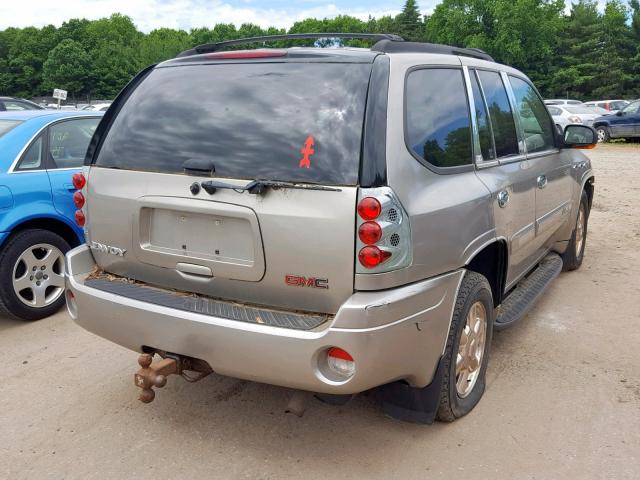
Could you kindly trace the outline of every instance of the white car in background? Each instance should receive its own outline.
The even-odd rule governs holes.
[[[585,102],[584,105],[590,107],[598,107],[608,111],[609,113],[614,114],[632,102],[625,100],[602,100],[600,101],[593,101]]]
[[[547,105],[547,108],[556,124],[563,130],[567,125],[578,124],[593,126],[594,120],[600,117],[611,114],[611,112],[598,107],[587,107],[583,105]]]
[[[546,99],[548,100],[544,100],[544,104],[547,105],[557,105],[561,106],[570,105],[581,105],[584,103],[578,100],[566,99]]]
[[[84,111],[103,111],[103,112],[107,110],[111,104],[112,103],[97,103],[99,104],[95,104],[89,105],[83,108]]]

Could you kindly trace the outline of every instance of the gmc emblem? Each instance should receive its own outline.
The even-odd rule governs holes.
[[[325,289],[329,289],[328,283],[328,279],[315,278],[313,277],[308,278],[303,276],[291,275],[285,275],[285,283],[290,286],[295,286],[315,288]]]

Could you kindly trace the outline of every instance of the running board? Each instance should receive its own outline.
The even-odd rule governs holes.
[[[511,326],[526,315],[541,295],[551,284],[555,278],[562,272],[563,262],[560,256],[554,253],[549,253],[539,264],[526,278],[521,281],[498,308],[496,319],[494,325],[495,330],[501,330]]]

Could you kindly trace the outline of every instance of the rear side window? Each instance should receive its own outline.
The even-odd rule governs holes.
[[[494,72],[480,70],[477,71],[485,96],[489,111],[493,132],[497,157],[504,157],[512,155],[517,155],[519,152],[515,123],[505,87],[499,74]]]
[[[470,76],[471,85],[474,101],[479,138],[482,155],[484,160],[495,159],[495,152],[490,124],[487,109],[476,75],[472,73]]]
[[[409,147],[415,155],[436,167],[452,167],[472,164],[470,116],[462,71],[458,69],[425,68],[412,71],[408,76],[406,86],[406,139]]]
[[[558,108],[549,106],[547,108],[551,115],[555,116],[559,116],[562,115],[562,110]]]
[[[132,94],[115,118],[95,162],[97,166],[168,173],[182,173],[187,160],[207,161],[213,163],[217,177],[295,181],[314,183],[351,185],[358,183],[361,143],[365,107],[371,64],[342,63],[293,63],[235,63],[180,66],[154,69]]]
[[[41,134],[29,147],[23,155],[16,167],[17,172],[18,171],[38,170],[43,168],[42,153],[43,136]]]
[[[509,76],[516,102],[517,109],[524,137],[526,147],[528,153],[540,152],[554,148],[554,137],[552,127],[552,122],[549,114],[543,103],[531,85],[520,78]],[[579,107],[567,107],[568,112],[574,109],[579,110],[583,113],[592,113],[588,107],[581,106]]]

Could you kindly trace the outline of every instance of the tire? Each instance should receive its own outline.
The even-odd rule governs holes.
[[[562,255],[563,265],[563,271],[572,271],[578,269],[581,265],[583,260],[586,243],[589,212],[589,203],[587,195],[584,190],[581,195],[579,210],[571,239],[566,250]],[[582,222],[582,228],[579,228],[579,222]],[[582,237],[581,242],[578,237]]]
[[[605,126],[601,126],[596,128],[597,138],[598,143],[605,143],[609,141],[610,139],[610,134],[608,128]]]
[[[9,238],[0,252],[0,313],[22,320],[29,321],[42,319],[58,311],[65,304],[64,287],[64,256],[71,246],[60,236],[47,230],[37,229],[30,229],[16,233]]]
[[[468,271],[465,275],[459,290],[455,305],[443,360],[444,364],[444,376],[441,388],[437,419],[446,422],[451,422],[469,413],[479,402],[485,390],[485,378],[492,338],[494,317],[494,308],[490,284],[485,277],[477,273]],[[471,376],[464,377],[468,372],[463,371],[457,376],[457,360],[463,333],[467,339],[465,343],[470,346],[474,345],[474,340],[469,341],[467,334],[467,320],[470,315],[472,307],[476,308],[477,313],[484,313],[484,340],[480,358],[475,361],[477,371],[472,380]],[[480,338],[476,336],[476,345]]]

